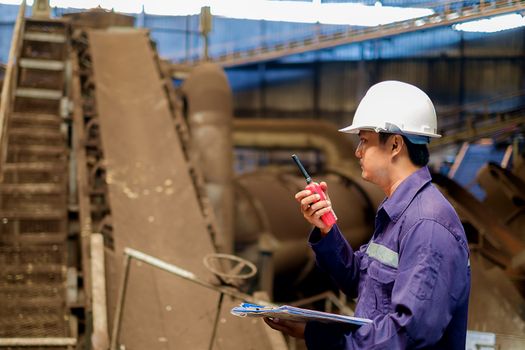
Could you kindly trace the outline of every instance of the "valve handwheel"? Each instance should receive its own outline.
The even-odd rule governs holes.
[[[227,284],[237,286],[245,280],[256,275],[257,269],[255,265],[249,261],[239,257],[229,254],[214,253],[206,255],[203,260],[204,264],[208,270],[215,274],[221,281]]]

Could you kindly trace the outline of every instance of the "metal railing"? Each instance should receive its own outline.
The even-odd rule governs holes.
[[[8,118],[12,111],[12,107],[14,99],[14,95],[13,91],[17,83],[18,74],[17,67],[20,55],[20,46],[23,39],[23,31],[25,20],[26,1],[24,0],[20,6],[19,11],[13,33],[12,41],[7,62],[0,101],[0,180],[2,180],[3,174],[3,166],[5,162],[7,154],[7,130]]]
[[[308,32],[303,31],[292,35],[280,32],[278,37],[266,35],[255,40],[251,37],[249,43],[257,42],[256,46],[251,43],[247,47],[239,48],[242,43],[223,43],[210,47],[211,54],[209,60],[226,67],[254,63],[276,59],[286,56],[334,47],[342,45],[387,37],[407,33],[441,27],[463,22],[525,10],[525,0],[504,0],[486,1],[482,0],[474,4],[456,0],[451,1],[430,3],[420,6],[435,10],[432,15],[371,27],[357,27],[349,26],[344,29],[337,29],[330,31],[315,29]],[[201,57],[189,54],[193,59],[189,62],[194,64],[203,61]],[[282,40],[284,34],[287,38]]]
[[[116,308],[114,316],[112,328],[111,345],[110,350],[118,350],[118,343],[126,293],[129,277],[131,259],[137,260],[172,274],[178,277],[196,284],[200,286],[220,293],[215,319],[209,345],[210,350],[213,348],[219,317],[222,301],[225,294],[233,298],[261,305],[272,305],[267,301],[258,299],[250,295],[241,292],[233,288],[222,285],[215,285],[198,278],[195,274],[191,272],[157,258],[131,248],[124,248],[124,268],[120,283]]]

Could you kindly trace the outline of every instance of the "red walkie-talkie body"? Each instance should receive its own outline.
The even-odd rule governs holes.
[[[299,168],[301,172],[306,179],[307,185],[305,189],[309,190],[313,193],[318,194],[320,198],[318,201],[327,199],[325,194],[321,187],[318,183],[312,181],[310,176],[303,166],[298,157],[294,154],[292,158]],[[331,211],[322,215],[321,219],[325,225],[330,226],[335,225],[337,218],[332,208]]]

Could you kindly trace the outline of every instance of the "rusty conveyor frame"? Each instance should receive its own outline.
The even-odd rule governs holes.
[[[101,141],[95,128],[97,121],[96,102],[94,98],[94,85],[90,79],[91,69],[89,50],[86,37],[80,32],[74,39],[76,50],[71,52],[72,71],[71,98],[73,102],[73,133],[72,151],[75,155],[75,171],[77,178],[77,191],[79,214],[81,258],[85,296],[84,306],[87,314],[92,313],[93,334],[86,334],[91,337],[92,349],[107,349],[109,342],[109,335],[107,319],[106,290],[106,283],[104,265],[104,240],[110,241],[111,237],[104,237],[100,225],[101,221],[108,223],[110,217],[109,205],[102,208],[91,203],[95,195],[105,203],[109,203],[105,181],[97,181],[96,173],[91,170],[102,163],[103,155]],[[101,182],[104,184],[101,190],[96,188],[96,184]],[[107,213],[101,218],[101,212]],[[85,80],[81,85],[81,78]],[[88,153],[91,157],[88,161]]]

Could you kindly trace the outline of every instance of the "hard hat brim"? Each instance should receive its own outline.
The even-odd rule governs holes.
[[[407,136],[417,136],[433,138],[440,138],[443,136],[439,134],[419,132],[402,132],[390,131],[385,129],[379,128],[376,126],[358,126],[350,125],[350,126],[340,129],[337,131],[344,133],[354,134],[358,134],[360,130],[368,130],[376,132],[380,132],[395,133]]]
[[[354,134],[358,134],[361,129],[369,129],[373,130],[375,128],[371,127],[367,128],[363,127],[358,127],[351,125],[344,128],[337,130],[340,132]]]

